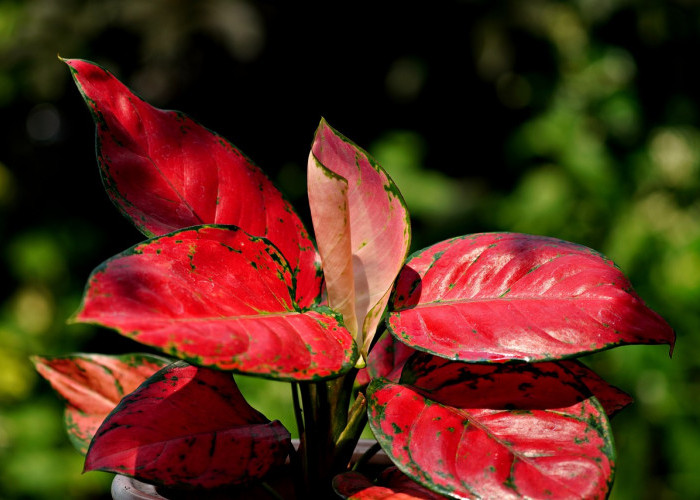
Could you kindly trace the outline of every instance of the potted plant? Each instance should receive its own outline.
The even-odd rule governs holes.
[[[97,266],[89,279],[82,303],[71,321],[103,325],[165,354],[90,355],[33,358],[38,370],[66,400],[66,422],[70,438],[86,456],[85,469],[109,471],[156,486],[174,497],[222,494],[245,498],[265,492],[273,498],[386,498],[401,492],[396,498],[571,498],[605,498],[613,482],[616,452],[608,419],[632,400],[574,358],[625,344],[674,344],[675,334],[662,318],[646,306],[614,263],[590,248],[548,237],[509,233],[476,234],[452,238],[409,255],[410,216],[397,186],[371,156],[321,120],[308,158],[308,191],[314,239],[294,210],[258,167],[225,139],[178,112],[159,110],[142,101],[105,69],[84,60],[65,59],[97,125],[97,157],[107,194],[119,209],[148,239]],[[300,440],[293,444],[288,430],[251,407],[239,393],[232,372],[290,382]],[[366,460],[380,448],[393,464],[378,474],[366,472]],[[377,441],[363,456],[352,455],[367,422]]]

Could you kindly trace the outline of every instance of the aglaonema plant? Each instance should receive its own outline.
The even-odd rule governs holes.
[[[66,422],[70,438],[85,455],[85,470],[111,471],[163,487],[196,491],[226,487],[239,492],[262,484],[272,497],[409,498],[605,498],[612,486],[616,457],[609,419],[632,400],[574,358],[624,344],[670,344],[676,339],[671,328],[636,295],[626,277],[609,259],[586,247],[547,237],[508,233],[473,234],[444,241],[408,256],[410,237],[409,212],[396,185],[371,156],[321,120],[308,158],[308,194],[314,233],[313,239],[294,210],[257,166],[225,139],[179,112],[158,110],[136,96],[105,69],[84,60],[65,60],[97,126],[97,158],[107,193],[118,208],[148,239],[99,265],[89,279],[82,302],[72,321],[105,326],[165,354],[90,355],[33,358],[38,370],[66,400]],[[300,442],[293,444],[288,430],[251,407],[238,390],[232,372],[290,382]],[[380,447],[393,463],[377,477],[363,474],[365,461]],[[378,441],[363,458],[350,460],[366,423]],[[276,490],[272,478],[290,477],[294,489]]]

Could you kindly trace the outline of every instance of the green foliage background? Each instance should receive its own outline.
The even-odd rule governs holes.
[[[623,347],[585,359],[608,380],[632,394],[637,402],[613,421],[618,450],[618,473],[611,499],[700,499],[697,465],[700,461],[700,364],[698,299],[700,295],[700,80],[695,59],[700,40],[700,12],[691,1],[570,0],[403,2],[308,3],[240,0],[164,1],[0,0],[0,111],[5,130],[0,137],[0,250],[2,283],[0,313],[0,498],[98,498],[107,494],[110,476],[96,472],[81,476],[82,457],[72,450],[61,426],[61,404],[34,371],[27,356],[77,351],[118,352],[143,349],[108,331],[64,324],[79,302],[85,278],[98,263],[141,239],[104,196],[94,159],[92,122],[57,55],[95,60],[109,68],[154,105],[181,109],[229,138],[262,166],[306,217],[304,167],[312,135],[320,116],[371,151],[396,180],[414,216],[414,250],[453,235],[482,231],[518,231],[560,237],[596,248],[615,260],[630,277],[640,295],[678,330],[677,347],[672,360],[664,347]],[[253,405],[293,427],[286,385],[240,380]]]

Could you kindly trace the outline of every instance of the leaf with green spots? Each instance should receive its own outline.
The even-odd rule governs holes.
[[[128,354],[116,356],[97,354],[77,354],[63,357],[31,357],[37,370],[66,401],[65,418],[66,426],[70,440],[81,453],[85,454],[92,438],[98,427],[124,396],[136,389],[141,383],[160,369],[169,364],[170,360],[156,356],[144,354]]]
[[[368,387],[369,424],[382,447],[402,472],[431,490],[453,498],[605,498],[612,484],[615,455],[611,428],[602,406],[575,374],[559,362],[481,365],[456,362],[421,354],[406,363],[400,384],[377,378]]]
[[[512,360],[544,361],[575,356],[626,344],[675,344],[675,334],[666,322],[644,304],[620,270],[610,261],[589,248],[551,238],[521,234],[495,233],[456,238],[438,243],[411,256],[399,276],[390,305],[389,330],[401,341],[414,348],[447,358],[471,362],[500,362]]]
[[[344,327],[338,314],[325,308],[301,309],[294,303],[294,277],[282,254],[266,239],[252,236],[233,226],[201,226],[187,229],[146,241],[103,263],[92,274],[81,306],[75,317],[77,321],[106,326],[136,340],[197,364],[277,379],[296,380],[311,380],[338,376],[354,366],[358,353],[351,335]]]
[[[291,206],[260,169],[228,141],[179,112],[154,108],[134,94],[108,71],[87,61],[68,58],[67,62],[78,88],[91,111],[97,127],[97,157],[106,190],[113,203],[147,236],[158,236],[186,227],[204,224],[235,225],[254,235],[268,238],[277,246],[290,264],[297,283],[295,298],[302,308],[314,304],[320,296],[321,280],[317,267],[317,253],[302,222]]]
[[[407,208],[398,189],[385,171],[364,151],[332,128],[323,119],[317,130],[308,163],[308,194],[315,234],[321,257],[330,307],[342,313],[348,329],[355,335],[362,352],[366,356],[387,301],[394,281],[407,254],[410,242],[410,222]]]
[[[149,483],[172,487],[192,487],[211,488],[226,485],[243,483],[263,477],[268,471],[283,464],[291,446],[290,434],[279,421],[271,422],[263,415],[247,404],[229,373],[198,367],[179,361],[162,369],[147,380],[136,390],[122,400],[97,431],[86,456],[85,471],[99,470],[128,475]]]

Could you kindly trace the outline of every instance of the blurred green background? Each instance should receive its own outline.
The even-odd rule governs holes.
[[[98,472],[81,476],[82,457],[70,447],[62,427],[62,405],[27,361],[30,354],[63,354],[73,351],[117,353],[144,349],[109,331],[64,324],[77,305],[88,273],[103,260],[143,239],[114,209],[103,192],[94,156],[94,131],[91,118],[57,55],[94,60],[108,68],[154,105],[182,110],[232,140],[271,176],[308,221],[305,194],[305,161],[320,116],[375,155],[399,185],[413,214],[414,250],[451,236],[482,231],[516,231],[560,237],[596,248],[615,260],[630,277],[640,295],[675,327],[679,338],[673,360],[664,346],[626,346],[585,359],[609,381],[631,393],[637,402],[613,421],[618,450],[618,472],[611,499],[700,499],[697,468],[700,461],[700,309],[700,74],[696,60],[700,47],[700,10],[693,1],[569,0],[398,2],[302,2],[223,0],[108,0],[97,2],[74,0],[0,1],[0,111],[4,125],[0,140],[0,259],[0,499],[106,498],[110,476]],[[267,415],[293,425],[286,384],[240,380],[247,394]]]

